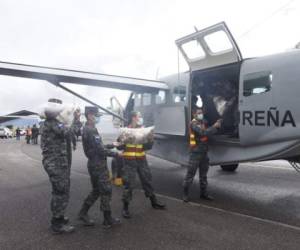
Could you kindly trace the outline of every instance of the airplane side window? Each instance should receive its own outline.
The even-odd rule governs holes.
[[[161,89],[155,97],[155,103],[158,104],[162,104],[166,103],[166,92],[162,90]]]
[[[251,73],[244,76],[244,84],[243,95],[247,97],[248,96],[250,96],[267,92],[271,90],[272,81],[273,77],[272,73],[264,71],[264,72]]]
[[[143,93],[143,105],[146,106],[151,105],[151,94],[149,93]]]
[[[141,100],[142,102],[142,95],[140,94],[135,94],[134,103],[135,107],[138,107],[142,105]]]

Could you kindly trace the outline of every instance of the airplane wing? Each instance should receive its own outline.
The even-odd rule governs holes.
[[[103,74],[91,72],[72,70],[59,68],[47,67],[6,62],[0,62],[0,75],[29,78],[47,81],[62,89],[95,106],[109,114],[110,114],[119,119],[126,121],[124,118],[99,105],[85,97],[61,84],[62,83],[68,83],[100,87],[111,88],[136,92],[157,92],[160,90],[168,90],[169,88],[167,84],[161,81],[149,80],[145,79]]]
[[[133,91],[138,92],[155,92],[159,90],[167,90],[168,86],[166,83],[159,81],[136,78],[127,77],[114,75],[102,74],[90,72],[83,71],[71,70],[59,68],[45,67],[32,65],[20,64],[0,61],[0,75],[3,75],[44,80],[48,81],[52,83],[69,83],[92,86],[110,88]]]

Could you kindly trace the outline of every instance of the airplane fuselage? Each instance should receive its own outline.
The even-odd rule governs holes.
[[[161,80],[167,83],[170,89],[165,93],[165,103],[155,104],[157,94],[153,93],[152,102],[133,107],[137,110],[141,111],[145,118],[146,125],[156,125],[156,142],[151,154],[175,162],[185,165],[188,163],[188,154],[189,150],[188,139],[188,129],[191,118],[191,97],[193,93],[193,85],[197,84],[197,79],[210,79],[214,75],[224,74],[224,78],[231,74],[226,71],[231,69],[234,75],[237,71],[237,89],[238,133],[236,137],[221,133],[211,138],[209,157],[212,165],[226,165],[249,161],[256,161],[276,159],[291,159],[299,156],[300,148],[300,113],[297,105],[300,91],[300,73],[298,69],[300,62],[300,49],[270,56],[243,60],[240,64],[225,65],[197,72],[187,72],[170,76]],[[260,89],[259,93],[245,93],[245,79],[254,75],[254,84],[257,76],[259,81],[266,76],[260,72],[265,72],[271,80],[269,84],[272,88]],[[201,97],[205,97],[205,93],[201,93]],[[248,83],[247,90],[251,88]],[[140,98],[143,99],[143,93]]]

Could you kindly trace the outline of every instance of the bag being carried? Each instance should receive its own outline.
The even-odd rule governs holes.
[[[154,126],[150,126],[152,127],[142,128],[120,128],[119,142],[122,144],[141,144],[148,143],[151,139],[152,141],[154,130]]]
[[[64,106],[63,110],[60,112],[57,118],[59,121],[69,127],[70,127],[73,121],[74,113],[76,109],[76,107],[71,105],[67,106]]]
[[[73,119],[73,115],[75,111],[76,107],[73,105],[64,105],[56,103],[48,102],[40,107],[40,117],[43,119],[47,118],[45,117],[52,118],[57,118],[58,121],[66,125],[67,126],[71,126]]]

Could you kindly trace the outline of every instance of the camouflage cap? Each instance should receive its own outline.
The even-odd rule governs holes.
[[[142,114],[138,111],[131,111],[130,116],[131,118],[134,117],[141,115]]]
[[[94,114],[96,116],[100,116],[101,114],[99,112],[98,108],[93,106],[86,106],[85,109],[85,115],[87,116],[89,114]]]
[[[48,102],[55,103],[62,104],[62,101],[59,99],[54,98],[50,98],[48,101]]]

